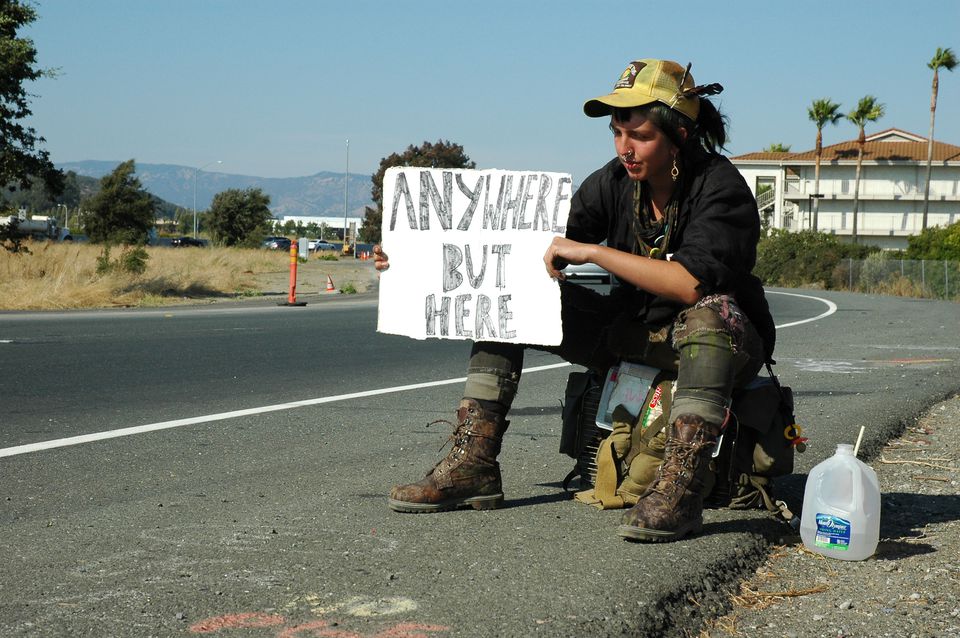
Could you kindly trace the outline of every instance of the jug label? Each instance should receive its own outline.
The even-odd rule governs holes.
[[[816,516],[816,522],[817,530],[815,540],[816,546],[831,549],[845,551],[849,549],[851,532],[851,525],[850,521],[831,515],[819,513]]]

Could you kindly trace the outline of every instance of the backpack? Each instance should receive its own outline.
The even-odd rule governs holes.
[[[576,500],[606,509],[632,506],[654,478],[663,459],[667,425],[676,376],[660,371],[651,382],[639,413],[635,416],[620,404],[612,410],[612,431],[596,425],[605,379],[592,372],[574,372],[569,375],[565,396],[560,451],[576,460],[575,466],[563,481],[564,490],[579,475],[582,489],[573,496]],[[734,391],[719,443],[710,461],[705,502],[706,506],[745,509],[764,507],[795,527],[800,523],[783,501],[774,499],[772,479],[792,473],[795,452],[804,452],[806,442],[795,419],[792,389],[781,384],[767,363],[768,377],[757,376],[747,387]]]

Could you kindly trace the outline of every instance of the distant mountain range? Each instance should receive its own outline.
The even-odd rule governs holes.
[[[194,183],[196,174],[196,204],[198,211],[208,208],[215,194],[228,189],[260,188],[271,198],[270,208],[275,217],[288,216],[313,216],[344,217],[344,173],[322,172],[309,176],[285,178],[268,178],[204,171],[197,173],[193,167],[175,165],[136,163],[136,174],[146,191],[166,201],[191,211],[194,205]],[[370,194],[372,176],[351,174],[348,181],[347,198],[347,217],[363,217],[365,207],[373,205]],[[112,172],[120,162],[87,160],[57,164],[59,169],[98,179]]]

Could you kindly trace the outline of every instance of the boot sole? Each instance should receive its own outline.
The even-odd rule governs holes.
[[[405,513],[433,513],[453,510],[464,507],[471,507],[476,510],[488,510],[497,509],[503,506],[504,500],[504,494],[494,494],[496,495],[478,496],[451,500],[440,503],[422,503],[401,501],[392,498],[388,498],[388,507],[393,511]]]
[[[677,540],[691,533],[699,533],[702,529],[702,521],[700,521],[674,531],[669,531],[638,527],[631,525],[620,525],[618,528],[618,535],[628,540],[659,542],[667,542]]]

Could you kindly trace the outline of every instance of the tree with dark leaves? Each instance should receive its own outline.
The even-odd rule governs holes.
[[[394,153],[381,160],[378,171],[372,176],[373,185],[371,191],[374,207],[366,207],[363,225],[360,232],[364,241],[378,244],[381,240],[383,181],[386,170],[391,167],[403,166],[439,168],[456,168],[473,169],[477,166],[465,153],[461,145],[438,139],[436,143],[425,142],[419,146],[410,145],[402,154]]]
[[[49,191],[57,194],[63,189],[63,175],[50,161],[48,152],[38,147],[45,141],[33,128],[22,123],[31,113],[28,94],[23,84],[48,76],[53,76],[53,71],[38,68],[36,64],[37,51],[31,38],[17,37],[17,31],[35,21],[37,16],[35,10],[29,5],[18,0],[0,0],[0,184],[28,189],[37,177],[46,184]]]
[[[100,179],[100,191],[86,201],[83,223],[86,233],[93,242],[121,243],[133,245],[145,243],[156,220],[156,202],[153,196],[143,189],[139,180],[135,175],[135,163],[133,159],[119,164],[114,171]]]
[[[270,197],[258,188],[242,189],[229,189],[214,196],[208,216],[208,226],[214,241],[222,245],[256,247],[268,232],[271,215],[269,207]]]

